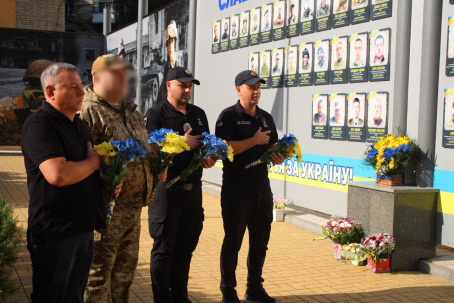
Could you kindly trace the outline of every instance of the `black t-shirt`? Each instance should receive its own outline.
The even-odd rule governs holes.
[[[187,105],[186,115],[176,109],[166,100],[149,109],[145,116],[146,124],[148,132],[162,128],[167,128],[173,130],[181,135],[185,135],[184,128],[184,124],[188,123],[192,129],[191,135],[200,135],[204,132],[209,132],[209,127],[207,118],[205,112],[200,108],[194,105],[190,104]],[[181,171],[188,166],[193,156],[195,151],[185,151],[173,157],[173,165],[168,170],[168,180],[171,180],[179,176]],[[199,182],[202,177],[203,170],[201,167],[191,175],[184,183],[192,183]]]
[[[257,113],[254,118],[245,112],[239,101],[236,104],[223,110],[218,119],[216,125],[216,135],[221,138],[227,141],[241,141],[253,137],[257,130],[261,127],[263,131],[271,131],[269,145],[275,144],[278,140],[278,136],[274,121],[271,115],[257,106]],[[223,161],[223,183],[239,183],[244,184],[256,177],[263,179],[264,176],[267,180],[268,172],[267,164],[263,163],[245,170],[245,166],[259,159],[261,156],[269,147],[268,145],[257,145],[235,156],[233,163],[227,160]]]
[[[22,128],[22,147],[27,175],[27,181],[30,198],[29,206],[28,233],[33,239],[57,239],[74,235],[79,233],[92,231],[96,228],[105,226],[105,211],[102,196],[102,184],[99,171],[95,172],[84,180],[72,185],[60,187],[56,187],[49,184],[39,169],[39,165],[49,159],[63,157],[68,161],[78,162],[87,158],[87,142],[93,143],[93,139],[87,127],[77,114],[73,122],[45,101],[42,108],[27,118]]]

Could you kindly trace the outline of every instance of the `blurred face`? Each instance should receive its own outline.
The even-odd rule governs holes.
[[[375,41],[375,57],[377,58],[381,58],[383,57],[384,49],[384,39],[383,39],[380,38]]]
[[[257,27],[258,23],[257,25],[258,22],[258,20],[257,16],[255,16],[253,22],[254,27]]]
[[[322,50],[318,50],[317,55],[318,61],[322,61],[324,57],[324,54]]]
[[[354,47],[355,57],[357,61],[360,61],[362,57],[363,47],[363,45],[361,41],[359,40],[355,42]]]
[[[228,30],[228,25],[226,22],[224,25],[224,31],[227,32]]]
[[[255,83],[257,84],[252,85],[248,85],[244,84],[240,86],[237,87],[237,92],[239,96],[241,101],[247,103],[245,104],[253,105],[257,105],[259,102],[261,94],[261,91],[260,82]]]
[[[278,19],[281,19],[281,9],[279,9],[278,12]]]
[[[318,105],[318,114],[321,115],[323,114],[323,102],[319,102]]]
[[[79,76],[77,72],[64,70],[62,68],[57,75],[58,83],[54,85],[46,85],[46,100],[54,106],[58,110],[63,113],[68,117],[72,119],[81,108],[83,100],[84,93],[83,89],[83,85]]]
[[[236,24],[233,24],[232,27],[232,32],[235,33],[236,31]]]
[[[113,96],[116,100],[121,100],[125,98],[128,91],[128,77],[127,73],[125,69],[121,69],[119,70],[106,70],[98,72],[94,75],[94,84],[96,91],[102,92],[105,97]],[[112,101],[111,99],[106,101]]]
[[[307,55],[303,55],[303,64],[306,66],[307,65],[309,60],[309,56],[306,54]]]
[[[290,14],[293,18],[294,14],[294,6],[291,6],[290,9]]]
[[[251,60],[251,68],[254,69],[254,64],[255,66],[254,61],[254,60]]]
[[[275,61],[275,65],[278,66],[279,64],[279,58],[276,58]]]
[[[173,59],[174,58],[175,46],[175,38],[170,38],[169,42],[167,46],[167,47],[169,58]]]
[[[341,109],[337,108],[335,110],[335,119],[337,123],[340,119],[340,110]]]
[[[321,3],[322,7],[325,7],[326,3],[326,0],[322,0]]]
[[[381,100],[377,99],[375,99],[373,106],[373,117],[376,121],[377,120],[381,119],[382,111],[382,107]]]
[[[268,24],[269,24],[269,20],[270,22],[269,17],[269,13],[268,13],[266,14],[265,15],[265,23]]]
[[[214,28],[214,34],[216,38],[218,34],[218,29],[217,24]]]
[[[263,66],[266,66],[266,56],[263,56],[262,58]]]
[[[294,66],[294,54],[292,53],[290,53],[288,58],[289,64],[289,66]]]
[[[342,60],[343,50],[343,45],[340,43],[339,42],[336,46],[336,57],[338,61]]]
[[[353,110],[355,119],[359,119],[360,113],[360,102],[353,102]]]
[[[179,104],[181,105],[185,105],[189,102],[192,95],[193,82],[182,83],[176,80],[171,80],[166,83],[170,99],[175,101]]]

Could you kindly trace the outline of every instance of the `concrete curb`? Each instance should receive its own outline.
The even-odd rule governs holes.
[[[22,151],[18,150],[19,151],[11,150],[0,150],[0,156],[23,156]]]

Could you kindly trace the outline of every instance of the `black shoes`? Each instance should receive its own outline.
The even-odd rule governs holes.
[[[241,302],[238,297],[236,290],[231,290],[233,291],[227,291],[223,293],[222,303],[241,303]]]
[[[246,300],[253,301],[261,303],[276,303],[276,299],[273,298],[269,296],[263,287],[264,286],[260,286],[258,287],[248,287],[246,291],[245,298]]]

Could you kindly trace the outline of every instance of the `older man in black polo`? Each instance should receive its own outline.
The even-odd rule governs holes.
[[[102,183],[98,169],[100,165],[100,158],[92,149],[93,139],[88,129],[76,113],[81,109],[84,93],[76,67],[63,63],[54,63],[44,70],[41,80],[46,100],[41,108],[27,119],[22,128],[22,150],[24,155],[28,187],[30,198],[27,237],[27,246],[30,251],[33,271],[33,292],[31,296],[32,302],[82,302],[94,251],[93,229],[103,225],[105,214],[102,197]]]

